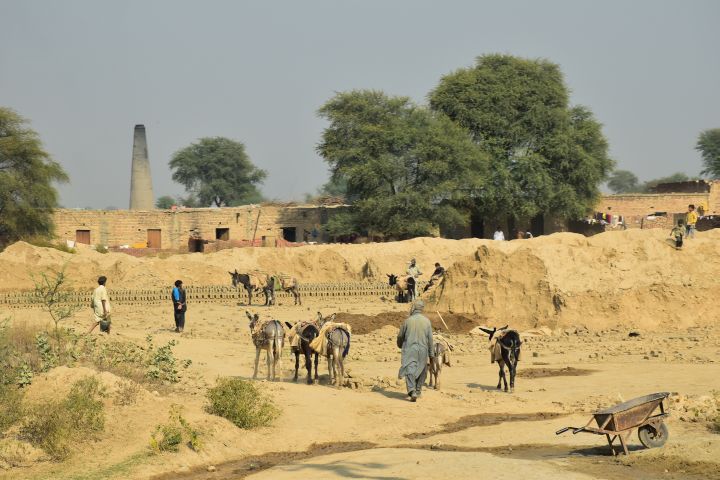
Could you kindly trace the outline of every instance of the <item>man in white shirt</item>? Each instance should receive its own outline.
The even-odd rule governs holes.
[[[110,333],[111,320],[110,319],[110,311],[111,313],[109,298],[105,285],[107,280],[106,276],[100,276],[98,279],[98,287],[93,291],[91,306],[93,310],[93,324],[87,333],[91,333],[97,325],[100,325],[101,332]]]
[[[500,226],[498,226],[495,231],[493,237],[494,240],[499,240],[504,241],[505,239],[504,234]]]

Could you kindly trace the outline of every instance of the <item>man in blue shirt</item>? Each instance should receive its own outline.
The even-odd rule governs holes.
[[[174,316],[176,327],[175,332],[182,333],[184,328],[185,320],[185,313],[187,309],[186,300],[186,293],[181,280],[176,280],[174,284],[175,286],[172,291],[172,296]]]

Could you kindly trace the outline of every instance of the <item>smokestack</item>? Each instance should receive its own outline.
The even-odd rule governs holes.
[[[147,146],[146,134],[144,125],[136,125],[134,129],[134,134],[132,158],[130,201],[130,210],[150,210],[154,209],[154,199]]]

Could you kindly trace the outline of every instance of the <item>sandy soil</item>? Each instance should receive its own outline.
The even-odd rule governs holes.
[[[408,307],[377,299],[309,300],[301,308],[290,305],[251,309],[284,321],[313,318],[317,310],[325,314],[336,312],[356,330],[347,364],[354,388],[337,389],[327,385],[327,363],[320,362],[321,383],[310,386],[290,381],[294,359],[284,352],[281,382],[258,381],[283,411],[273,426],[247,432],[203,411],[205,389],[219,376],[250,377],[254,357],[243,306],[214,304],[190,305],[185,333],[174,334],[169,308],[115,305],[113,338],[142,341],[149,333],[159,342],[178,338],[177,356],[194,360],[178,387],[165,391],[142,391],[137,405],[121,406],[111,400],[119,379],[104,371],[100,378],[110,391],[106,404],[109,421],[104,436],[63,464],[40,462],[0,473],[0,478],[93,478],[282,479],[308,473],[313,478],[437,478],[448,475],[458,478],[509,478],[646,479],[720,479],[720,435],[710,432],[706,418],[720,413],[711,392],[720,390],[720,337],[717,308],[704,303],[718,279],[717,234],[704,234],[684,252],[660,249],[664,240],[649,232],[639,240],[626,233],[602,235],[590,240],[562,235],[533,242],[506,242],[483,253],[483,241],[459,242],[450,252],[442,252],[434,240],[418,239],[418,250],[432,243],[435,255],[454,260],[443,295],[484,299],[483,308],[478,313],[436,302],[453,331],[448,335],[455,347],[452,368],[444,368],[440,391],[425,390],[418,403],[407,402],[402,384],[396,380],[399,358],[394,337]],[[611,457],[603,437],[584,434],[555,436],[559,427],[585,425],[592,411],[638,396],[661,391],[672,392],[669,442],[662,448],[646,450],[633,434],[630,457]],[[497,366],[489,363],[486,337],[467,333],[477,324],[510,324],[526,332],[515,393],[497,392]],[[204,448],[199,454],[185,448],[176,454],[148,455],[148,439],[156,424],[164,420],[171,404],[183,404],[186,418],[203,432]],[[36,379],[29,394],[37,396],[62,390],[74,379],[94,372],[81,368],[58,368]],[[526,279],[536,258],[541,258],[549,291],[564,292],[560,312],[551,304],[545,311],[546,291],[507,278]],[[622,292],[625,285],[636,298],[638,307],[594,308],[605,291]],[[0,310],[0,318],[11,315],[14,322],[46,322],[39,309]],[[615,249],[619,267],[605,268],[589,259],[604,248]],[[407,245],[391,244],[372,261],[381,266],[383,257],[409,256]],[[164,261],[129,259],[140,264],[137,273],[157,278],[148,264]],[[80,312],[67,325],[85,329],[89,312]],[[223,268],[216,254],[239,258],[238,252],[221,252],[203,257]],[[370,254],[367,248],[349,268],[360,270]],[[563,258],[574,265],[550,267],[546,260]],[[4,278],[22,275],[5,262]],[[17,264],[38,265],[42,260],[25,258]],[[690,309],[679,306],[682,301],[698,305]],[[338,253],[356,247],[333,246]],[[653,323],[645,311],[652,302]],[[495,313],[503,301],[506,315]],[[461,281],[467,282],[465,293],[458,290]],[[520,292],[503,293],[502,285]],[[0,259],[9,263],[7,250]]]

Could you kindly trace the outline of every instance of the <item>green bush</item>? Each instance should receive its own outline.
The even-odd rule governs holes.
[[[43,401],[32,406],[28,409],[26,418],[20,432],[21,438],[42,449],[53,459],[60,460],[67,458],[71,453],[73,445],[94,437],[104,429],[104,407],[100,397],[104,394],[99,381],[94,377],[86,377],[73,384],[68,395],[63,400],[51,399]]]
[[[99,253],[104,254],[109,253],[109,249],[105,246],[100,244],[98,244],[95,246],[95,250]]]
[[[240,428],[246,429],[269,425],[279,415],[280,411],[253,383],[237,378],[219,378],[215,387],[208,390],[207,397],[209,402],[206,406],[206,412],[228,419]]]
[[[157,425],[151,436],[150,442],[150,446],[153,451],[157,453],[169,451],[177,452],[181,444],[185,443],[188,447],[197,452],[201,450],[200,432],[190,426],[186,419],[182,415],[182,407],[178,405],[172,405],[170,409],[168,423]]]

